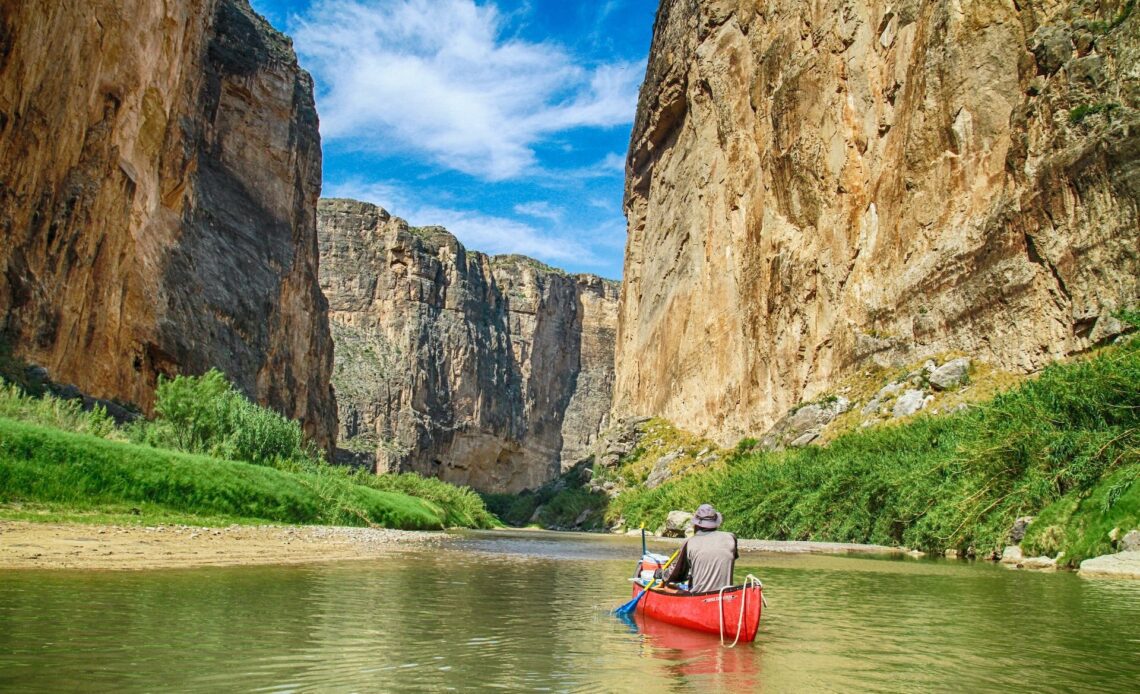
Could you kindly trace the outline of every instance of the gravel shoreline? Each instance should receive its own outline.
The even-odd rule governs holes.
[[[305,563],[377,558],[394,552],[449,542],[453,536],[440,532],[425,532],[370,528],[321,526],[233,526],[216,528],[176,525],[136,526],[0,521],[0,569],[94,569],[121,570]]]

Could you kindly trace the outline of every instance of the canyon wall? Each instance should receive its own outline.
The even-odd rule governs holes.
[[[1140,11],[1124,1],[901,0],[890,4],[862,0],[662,0],[627,161],[626,209],[629,226],[616,361],[615,414],[658,415],[726,444],[764,431],[795,403],[819,397],[857,368],[913,362],[939,353],[963,353],[1022,373],[1105,340],[1122,328],[1110,312],[1140,301]]]
[[[221,369],[248,395],[288,416],[301,419],[307,433],[328,447],[336,434],[336,409],[330,386],[332,351],[326,304],[317,283],[316,205],[321,183],[321,152],[311,79],[298,65],[289,39],[275,31],[242,0],[186,0],[182,2],[25,0],[0,5],[0,274],[0,331],[22,356],[47,368],[53,380],[72,383],[96,397],[128,401],[150,409],[157,375]]]
[[[439,227],[414,228],[377,206],[348,199],[320,200],[319,221],[321,286],[329,301],[336,356],[334,378],[340,411],[340,445],[383,472],[415,472],[487,491],[517,491],[542,485],[586,455],[610,409],[618,284],[592,275],[568,275],[523,256],[490,256],[466,250],[450,233]]]

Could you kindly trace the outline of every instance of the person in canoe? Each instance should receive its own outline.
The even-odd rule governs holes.
[[[696,534],[685,541],[671,567],[666,568],[667,573],[662,579],[667,583],[680,583],[688,579],[688,591],[695,593],[714,591],[733,584],[734,561],[739,557],[737,538],[734,534],[718,530],[723,521],[723,516],[711,504],[702,504],[696,511],[692,520]]]

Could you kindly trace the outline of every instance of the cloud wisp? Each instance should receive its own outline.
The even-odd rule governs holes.
[[[556,224],[556,229],[543,229],[536,225],[498,215],[467,209],[458,209],[422,202],[417,191],[396,184],[367,182],[356,179],[326,186],[325,193],[328,197],[343,197],[371,201],[416,225],[443,226],[469,248],[493,255],[511,253],[523,254],[552,262],[572,262],[585,266],[600,267],[603,263],[591,248],[577,239],[570,238],[560,226],[562,211],[544,202],[525,203],[516,206],[515,213]]]
[[[509,35],[508,18],[493,4],[477,4],[471,0],[396,0],[372,5],[359,0],[318,0],[303,17],[293,19],[292,28],[302,61],[317,79],[323,138],[351,149],[429,157],[436,165],[490,181],[512,180],[539,168],[535,147],[554,135],[580,128],[609,128],[630,123],[644,64],[626,61],[589,64],[555,43],[526,41]]]

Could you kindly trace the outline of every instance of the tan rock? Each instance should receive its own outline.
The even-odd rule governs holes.
[[[1127,551],[1109,555],[1102,556],[1082,561],[1080,565],[1079,574],[1084,577],[1106,577],[1140,579],[1140,551]]]
[[[626,207],[629,229],[617,350],[614,414],[657,414],[726,445],[766,430],[797,402],[813,401],[866,363],[896,364],[955,350],[1007,370],[1028,371],[1112,336],[1111,310],[1140,301],[1140,163],[1140,92],[1134,67],[1140,54],[1140,12],[1095,40],[1095,51],[1082,56],[1064,43],[1083,6],[1060,3],[1021,5],[1002,1],[905,3],[845,2],[666,0],[661,3],[627,163]],[[1123,5],[1116,1],[1102,8],[1110,16]],[[1079,119],[1075,109],[1100,105]]]
[[[251,397],[303,422],[307,433],[329,446],[336,431],[335,405],[329,384],[332,354],[325,303],[317,282],[315,207],[321,181],[321,153],[310,77],[298,67],[290,42],[255,14],[245,0],[188,0],[176,3],[96,0],[64,5],[48,0],[24,0],[0,5],[0,302],[0,328],[24,358],[46,367],[51,377],[99,398],[129,401],[150,409],[157,375],[221,369]]]
[[[587,456],[608,414],[611,396],[618,286],[593,275],[569,275],[522,256],[490,257],[467,249],[440,227],[412,228],[377,206],[350,200],[321,200],[319,211],[322,287],[329,300],[336,349],[336,377],[343,446],[374,453],[377,471],[413,471],[489,491],[517,491],[542,485]]]

